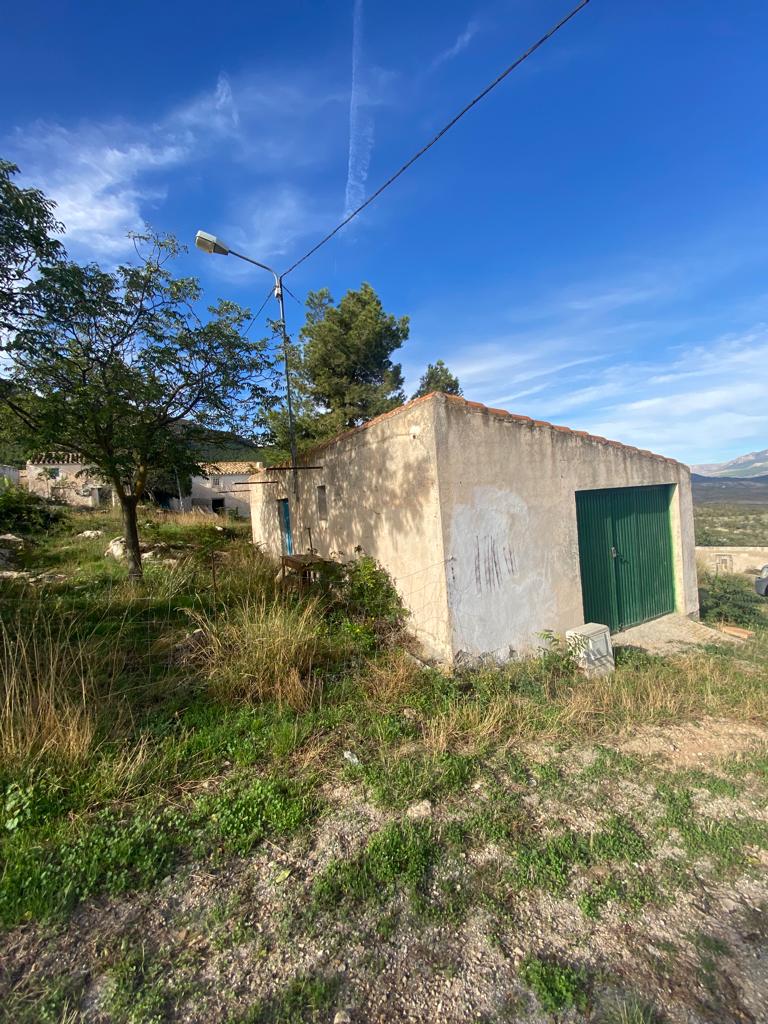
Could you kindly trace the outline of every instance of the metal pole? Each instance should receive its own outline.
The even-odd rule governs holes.
[[[227,249],[230,254],[269,272],[273,275],[275,282],[274,294],[279,304],[281,332],[283,343],[286,383],[286,394],[289,428],[289,435],[294,492],[297,502],[299,495],[297,460],[297,452],[290,377],[289,358],[289,344],[286,328],[282,279],[272,268],[266,265],[232,249]]]
[[[297,501],[299,496],[296,440],[292,401],[292,394],[290,378],[289,355],[289,343],[286,328],[282,279],[275,276],[275,295],[279,304],[281,329],[283,344],[286,385],[286,396],[289,427],[289,435],[294,494]]]

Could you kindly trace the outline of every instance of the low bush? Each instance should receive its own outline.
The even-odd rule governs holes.
[[[64,522],[67,516],[66,510],[53,504],[21,487],[13,486],[1,486],[0,491],[0,534],[5,532],[28,534],[48,531]]]
[[[701,614],[704,621],[729,623],[739,626],[748,627],[768,623],[764,612],[765,600],[756,593],[751,583],[746,577],[728,573],[708,574],[701,577]]]

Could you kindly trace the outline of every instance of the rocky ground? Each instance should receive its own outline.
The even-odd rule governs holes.
[[[527,747],[494,758],[471,784],[439,801],[421,800],[399,810],[381,807],[349,766],[348,781],[323,793],[327,808],[315,824],[290,840],[266,841],[250,856],[187,862],[150,892],[84,904],[65,923],[20,925],[3,938],[4,1001],[9,1020],[114,1022],[401,1021],[580,1021],[759,1022],[768,1020],[768,786],[765,727],[712,719],[693,725],[640,730],[607,746]]]

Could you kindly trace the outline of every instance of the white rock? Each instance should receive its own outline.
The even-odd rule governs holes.
[[[432,816],[432,803],[427,798],[410,806],[406,812],[406,816],[411,820],[423,820]]]
[[[105,534],[103,530],[86,530],[76,535],[79,538],[92,539],[101,537]]]
[[[110,557],[118,561],[125,559],[125,552],[126,546],[124,537],[116,537],[111,540],[105,552],[104,557]]]
[[[342,1010],[337,1011],[334,1017],[333,1024],[351,1024],[352,1018],[347,1010],[342,1009]]]
[[[359,766],[360,762],[359,758],[352,751],[346,750],[343,754],[344,759],[354,766]]]
[[[11,533],[0,535],[0,546],[6,546],[10,545],[12,546],[23,547],[25,543],[23,539]]]
[[[25,571],[5,570],[0,570],[0,579],[30,579],[30,573]]]

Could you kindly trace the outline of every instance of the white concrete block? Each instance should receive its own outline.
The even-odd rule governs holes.
[[[615,663],[609,627],[605,625],[593,623],[589,623],[566,631],[566,642],[573,652],[586,675],[609,675],[615,670]]]

